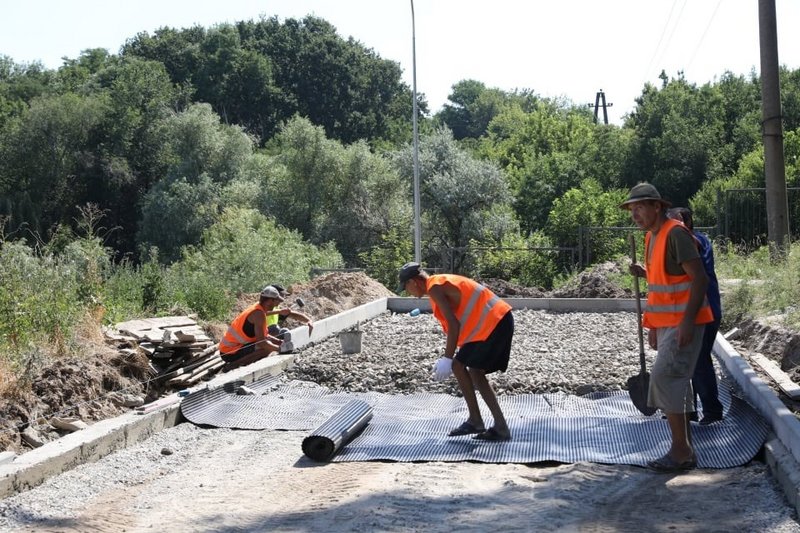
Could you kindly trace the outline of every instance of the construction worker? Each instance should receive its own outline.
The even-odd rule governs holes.
[[[715,264],[712,245],[710,239],[704,234],[694,229],[692,212],[689,208],[681,207],[672,207],[667,212],[668,217],[682,222],[692,233],[696,240],[703,265],[709,280],[706,296],[714,316],[714,321],[707,324],[704,331],[702,344],[692,380],[692,385],[695,393],[700,399],[703,409],[703,418],[699,421],[700,425],[707,425],[723,420],[723,407],[719,399],[717,378],[711,354],[720,325],[722,309],[718,282],[715,271]],[[693,419],[697,419],[696,410]]]
[[[227,370],[250,364],[279,351],[282,341],[268,334],[267,316],[281,314],[287,317],[292,311],[288,309],[275,310],[276,302],[282,302],[283,298],[273,286],[267,286],[260,293],[259,302],[250,306],[238,315],[232,322],[219,344],[221,357],[226,363]]]
[[[505,371],[508,365],[514,328],[514,323],[510,305],[498,297],[486,287],[466,277],[450,274],[428,275],[417,262],[408,262],[399,270],[400,292],[404,290],[415,297],[429,296],[434,316],[439,320],[447,336],[444,356],[437,361],[433,370],[435,380],[442,381],[454,373],[467,405],[469,416],[465,422],[450,432],[449,437],[473,434],[475,439],[494,441],[511,440],[511,433],[500,407],[495,393],[485,375],[497,371]],[[493,416],[493,426],[486,430],[479,408],[475,391],[476,387]]]
[[[659,408],[666,416],[671,434],[671,447],[665,455],[648,463],[649,468],[663,472],[674,472],[696,468],[697,458],[691,443],[688,413],[694,410],[694,397],[691,380],[701,347],[705,325],[715,319],[705,296],[708,280],[693,237],[683,224],[667,217],[666,211],[671,204],[662,198],[656,188],[648,183],[639,183],[631,189],[627,200],[619,208],[629,210],[633,221],[639,228],[647,231],[645,239],[645,266],[632,264],[630,268],[632,274],[646,277],[648,284],[647,306],[643,316],[643,326],[648,328],[648,342],[658,353],[652,369],[648,394],[648,406]]]
[[[284,326],[286,319],[290,318],[300,322],[308,326],[310,335],[313,330],[313,321],[309,316],[301,312],[290,309],[288,314],[281,313],[267,314],[267,319],[268,333],[272,336],[282,341],[279,349],[280,353],[288,353],[293,351],[294,347],[289,329]],[[286,292],[284,288],[277,284],[272,284],[271,287],[275,288],[281,299],[270,298],[261,303],[267,312],[273,311],[279,304],[285,300]],[[303,300],[298,300],[301,305]]]

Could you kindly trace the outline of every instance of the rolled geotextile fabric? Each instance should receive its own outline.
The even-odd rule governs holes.
[[[362,430],[371,419],[373,414],[371,406],[364,401],[353,399],[341,408],[318,428],[303,440],[302,447],[304,454],[313,460],[321,462],[328,461],[352,438]]]

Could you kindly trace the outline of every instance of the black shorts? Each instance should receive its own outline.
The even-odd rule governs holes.
[[[256,344],[251,344],[241,348],[235,352],[227,354],[221,353],[221,359],[226,362],[235,362],[244,357],[254,352],[256,348]]]
[[[498,323],[495,328],[486,340],[464,344],[458,351],[454,358],[466,366],[472,368],[484,370],[487,374],[497,371],[505,371],[508,366],[514,329],[514,322],[511,309],[506,314]]]

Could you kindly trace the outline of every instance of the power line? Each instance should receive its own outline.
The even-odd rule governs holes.
[[[676,17],[673,25],[666,42],[658,54],[658,46],[653,58],[658,57],[656,63],[660,63],[669,48],[673,37],[680,23],[682,15],[687,3],[687,0],[684,1]],[[662,32],[662,37],[659,41],[660,44],[664,34],[669,26],[669,23],[675,6],[678,0],[674,0],[671,10],[663,31]],[[651,59],[651,63],[648,67],[645,77],[646,80],[648,76],[653,62]]]
[[[674,10],[678,0],[673,0],[673,3],[658,42],[654,50],[653,55],[647,66],[644,78],[646,80],[649,76],[650,70],[652,66],[659,51],[661,43],[668,27]]]
[[[702,44],[715,17],[722,2],[722,0],[718,0],[718,2],[711,16],[701,37],[697,44],[693,53],[686,67],[687,71],[691,66]]]

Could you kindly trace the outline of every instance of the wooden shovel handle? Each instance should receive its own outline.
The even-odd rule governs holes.
[[[639,282],[639,275],[634,273],[635,282],[634,287],[635,301],[637,312],[637,321],[638,337],[640,353],[640,365],[642,375],[646,372],[645,356],[644,347],[642,321],[642,315]],[[630,251],[632,264],[636,265],[636,242],[634,234],[629,234]]]

